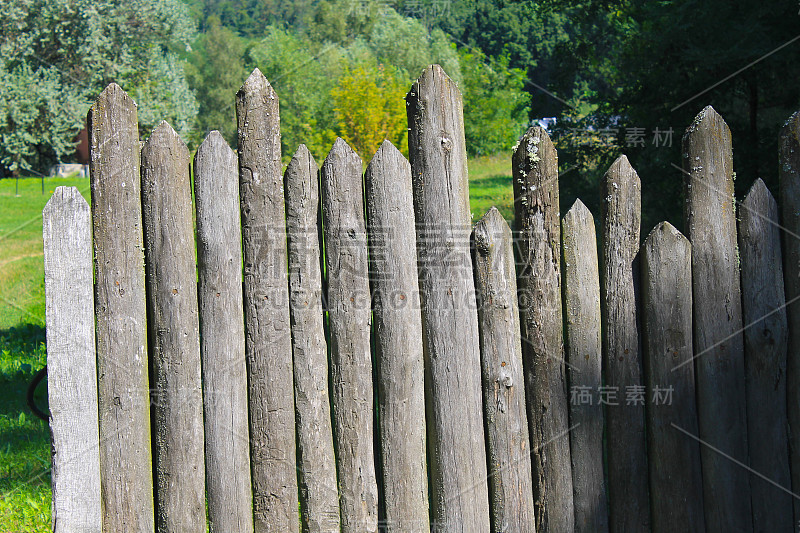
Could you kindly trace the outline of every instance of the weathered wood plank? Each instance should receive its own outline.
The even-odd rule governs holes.
[[[212,131],[196,151],[194,162],[194,181],[197,235],[198,288],[205,425],[205,451],[209,528],[212,533],[234,531],[253,532],[251,475],[249,456],[247,406],[247,388],[242,291],[242,263],[237,158],[218,131]]]
[[[557,153],[545,130],[537,126],[528,130],[517,143],[512,159],[513,163],[516,222],[519,232],[519,249],[521,261],[518,284],[520,289],[519,302],[523,342],[522,349],[527,399],[528,421],[533,458],[534,496],[537,509],[536,529],[540,531],[572,531],[574,527],[573,493],[569,441],[568,397],[563,351],[560,260],[561,256]]]
[[[378,413],[382,468],[382,482],[387,532],[429,532],[424,379],[424,365],[416,251],[415,225],[410,164],[390,141],[384,141],[366,169],[365,184],[369,246],[378,383]]]
[[[790,118],[781,131],[779,143],[780,219],[782,227],[783,260],[786,308],[788,332],[787,389],[787,403],[788,429],[790,448],[790,469],[792,480],[791,487],[794,494],[800,494],[800,300],[800,240],[800,112],[796,112]],[[793,498],[795,523],[800,519],[800,499]]]
[[[106,532],[133,530],[140,532],[154,532],[154,509],[151,453],[146,306],[141,197],[140,192],[140,157],[136,105],[118,85],[111,83],[98,97],[88,114],[91,159],[90,163],[96,283],[95,288],[96,342],[98,369],[98,405],[100,421],[100,456],[103,504],[103,527]]]
[[[332,375],[334,432],[337,456],[342,533],[361,533],[378,531],[378,500],[373,437],[374,414],[370,333],[371,310],[362,181],[362,161],[343,139],[337,138],[321,169],[321,192],[328,286],[328,303]]]
[[[754,474],[750,476],[754,529],[760,531],[789,531],[793,529],[792,497],[787,491],[791,485],[787,425],[786,367],[788,337],[777,204],[763,181],[758,178],[741,204],[739,228],[739,247],[741,267],[743,322],[749,326],[744,330],[747,419],[750,467],[786,491]]]
[[[325,336],[320,262],[319,189],[317,164],[305,145],[300,145],[289,164],[284,176],[287,225],[288,267],[298,448],[298,468],[303,531],[307,533],[339,533],[340,527],[339,500],[329,398],[327,344]]]
[[[562,219],[563,289],[565,324],[565,351],[570,390],[569,423],[572,428],[570,435],[570,455],[571,459],[576,532],[599,533],[608,531],[608,514],[603,462],[603,408],[596,394],[602,384],[601,356],[602,352],[599,268],[595,225],[591,212],[578,199]]]
[[[102,525],[97,386],[93,286],[91,217],[89,206],[75,187],[58,187],[43,210],[43,226],[47,344],[47,382],[52,440],[52,532],[57,533],[75,532],[100,533]]]
[[[473,231],[473,254],[478,305],[483,395],[486,427],[490,496],[493,531],[535,532],[535,520],[531,466],[531,452],[527,419],[517,296],[516,273],[510,228],[498,210],[493,207],[478,222]]]
[[[645,379],[647,387],[647,433],[652,519],[654,533],[680,531],[704,532],[703,499],[699,442],[684,435],[681,430],[697,436],[697,410],[695,396],[694,368],[690,363],[673,370],[675,365],[692,358],[692,323],[691,246],[687,239],[668,223],[663,222],[651,231],[641,249],[642,324]]]
[[[614,162],[604,177],[602,188],[603,201],[603,253],[601,263],[603,325],[603,361],[604,385],[616,398],[605,403],[608,473],[609,523],[611,532],[638,531],[647,530],[650,526],[647,465],[645,445],[645,408],[644,395],[640,394],[643,386],[638,313],[638,255],[640,240],[641,206],[641,187],[639,177],[624,155]]]
[[[746,464],[748,459],[747,430],[745,419],[745,388],[740,281],[738,268],[731,139],[730,131],[722,118],[709,106],[699,113],[683,138],[683,170],[687,173],[685,197],[685,224],[692,247],[694,347],[698,405],[699,437],[705,444],[701,448],[706,526],[710,533],[737,530],[751,530],[752,526],[748,472],[716,451],[712,447]]]
[[[154,480],[157,531],[163,532],[184,531],[199,531],[205,528],[205,482],[202,393],[197,292],[191,188],[189,176],[189,153],[185,144],[167,122],[162,121],[143,145],[141,155],[141,178],[148,316],[148,335],[152,377],[152,403]]]
[[[299,527],[296,461],[293,372],[288,291],[285,210],[281,163],[279,107],[277,94],[260,71],[256,68],[236,95],[244,273],[245,346],[248,369],[249,413],[254,518],[256,532],[297,532]]]
[[[479,339],[472,264],[469,249],[471,218],[468,195],[468,178],[461,95],[455,84],[437,64],[425,69],[406,97],[409,128],[409,148],[417,229],[417,245],[426,367],[429,406],[427,423],[432,499],[432,527],[438,531],[489,532],[489,518],[486,457],[482,414]]]

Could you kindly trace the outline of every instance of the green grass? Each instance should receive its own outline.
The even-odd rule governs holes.
[[[46,423],[34,417],[25,405],[25,393],[32,376],[46,364],[44,321],[44,283],[41,212],[57,185],[76,186],[89,201],[89,180],[45,178],[45,195],[41,190],[41,181],[37,178],[19,179],[19,195],[15,195],[15,183],[13,179],[0,180],[0,533],[50,531],[50,507],[51,503],[49,430]],[[491,207],[496,206],[511,224],[513,213],[513,199],[510,154],[497,155],[469,160],[471,206],[474,223]],[[46,392],[43,386],[38,390],[37,405],[46,406]]]
[[[77,186],[88,199],[88,179],[45,178],[45,195],[41,189],[41,181],[37,178],[19,179],[19,196],[13,179],[0,180],[0,532],[50,532],[50,454],[49,431],[47,424],[32,415],[25,403],[26,390],[33,375],[46,364],[44,321],[44,284],[41,211],[55,188],[60,185]],[[46,406],[46,390],[43,385],[37,392],[37,405]]]
[[[513,200],[512,167],[510,154],[500,154],[493,156],[486,156],[469,160],[469,178],[470,200],[474,224],[493,206],[497,207],[508,223],[512,225],[514,207]]]

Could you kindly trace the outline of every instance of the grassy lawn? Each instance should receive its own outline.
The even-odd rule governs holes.
[[[88,179],[45,179],[45,192],[43,196],[39,179],[19,179],[19,197],[15,193],[15,181],[11,179],[0,180],[0,533],[50,531],[50,457],[49,430],[47,424],[32,415],[25,403],[25,393],[32,376],[46,363],[44,323],[44,296],[41,211],[55,188],[61,185],[76,185],[88,199]],[[46,405],[46,389],[42,386],[38,392],[37,403],[41,406]]]
[[[57,185],[76,186],[89,200],[89,180],[45,178],[45,195],[41,190],[41,181],[37,178],[19,179],[19,197],[15,193],[14,179],[0,180],[0,533],[50,531],[50,456],[49,431],[47,424],[32,415],[25,404],[25,393],[32,376],[46,364],[44,321],[44,285],[41,211]],[[469,164],[472,213],[474,223],[493,205],[497,206],[511,224],[513,213],[513,199],[510,154],[472,159]],[[37,404],[46,406],[46,393],[43,385],[38,392]]]

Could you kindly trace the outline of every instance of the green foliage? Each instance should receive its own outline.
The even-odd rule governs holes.
[[[177,54],[186,48],[195,35],[194,25],[185,6],[178,0],[0,0],[0,10],[4,15],[0,20],[0,68],[4,75],[3,94],[14,100],[12,117],[0,122],[0,135],[11,143],[0,145],[0,164],[9,168],[44,170],[49,163],[69,156],[74,150],[73,139],[82,126],[89,104],[109,82],[115,81],[138,98],[142,131],[149,131],[163,118],[170,120],[185,132],[192,126],[196,112],[193,95],[188,91]]]
[[[331,94],[333,98],[339,134],[366,161],[370,160],[383,141],[387,139],[408,156],[407,122],[404,97],[406,93],[406,85],[403,79],[397,79],[394,69],[379,65],[373,68],[359,67],[348,71],[340,78],[338,86],[332,90]]]
[[[245,67],[245,42],[227,27],[221,25],[219,18],[211,16],[206,23],[207,29],[198,40],[186,66],[187,78],[192,89],[196,92],[199,105],[199,112],[197,118],[197,135],[193,141],[199,143],[210,130],[219,130],[231,146],[236,146],[237,138],[237,131],[234,101],[234,95],[246,78],[248,73]]]
[[[489,58],[477,49],[471,51],[464,48],[459,51],[460,62],[464,80],[462,88],[463,97],[466,145],[470,154],[492,154],[510,149],[526,129],[528,110],[528,96],[524,91],[525,76],[522,70],[508,68],[508,57]]]

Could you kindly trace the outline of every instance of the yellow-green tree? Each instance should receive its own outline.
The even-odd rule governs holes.
[[[388,139],[407,156],[408,150],[407,123],[404,99],[408,84],[397,77],[393,69],[378,64],[377,68],[358,67],[346,70],[331,94],[333,99],[335,112],[339,133],[366,162],[370,159],[384,140]]]

